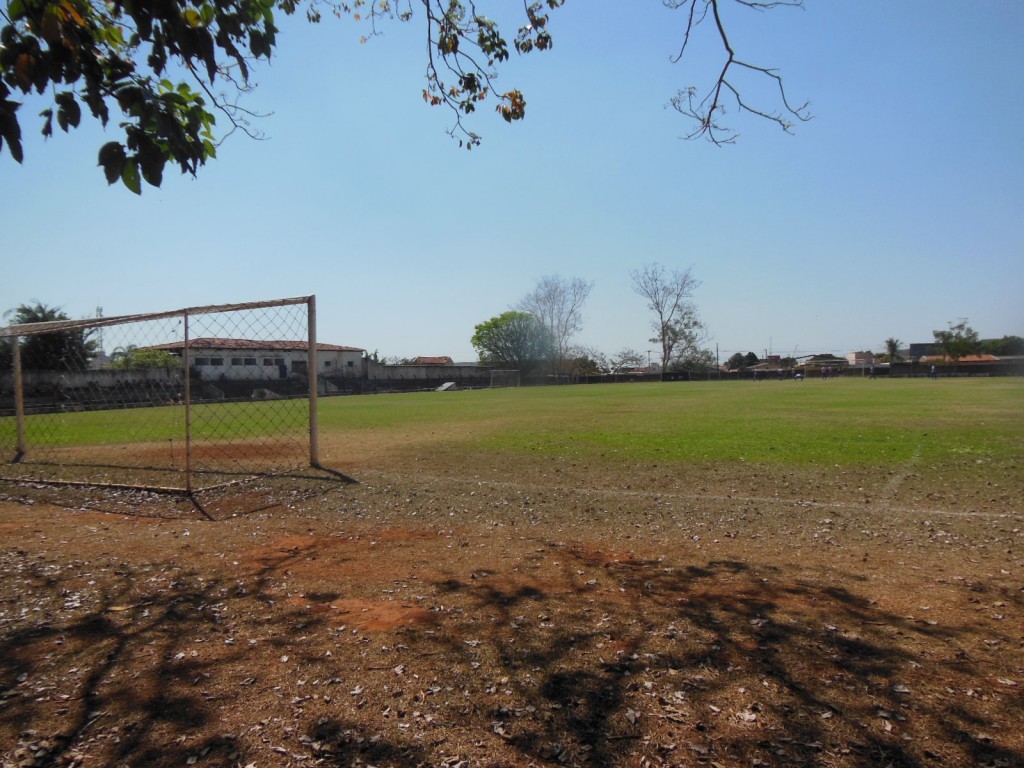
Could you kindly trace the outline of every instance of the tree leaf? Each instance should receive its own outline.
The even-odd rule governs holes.
[[[138,160],[135,157],[130,160],[126,160],[121,176],[122,181],[126,187],[137,195],[141,195],[141,182],[138,164]]]
[[[7,147],[13,159],[19,163],[23,162],[23,155],[20,126],[12,109],[6,112],[3,108],[12,102],[0,102],[0,149],[5,140]],[[14,104],[15,110],[18,105]]]
[[[126,159],[124,147],[118,142],[112,141],[102,146],[99,152],[98,164],[103,167],[108,184],[112,184],[122,177],[122,173],[125,165]]]
[[[71,91],[66,91],[56,94],[55,99],[58,105],[58,122],[63,130],[67,132],[69,126],[74,127],[78,127],[81,117],[81,108]]]

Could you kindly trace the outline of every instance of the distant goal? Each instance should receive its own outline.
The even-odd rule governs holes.
[[[0,349],[10,368],[0,372],[0,479],[123,487],[189,493],[280,471],[319,465],[317,417],[317,374],[320,363],[316,339],[315,296],[197,307],[156,313],[16,325],[0,329]]]
[[[490,372],[490,388],[520,387],[520,374],[519,370],[492,369]]]

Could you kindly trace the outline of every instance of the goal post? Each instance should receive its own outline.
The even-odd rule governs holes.
[[[0,328],[0,436],[0,478],[105,485],[189,493],[238,480],[319,463],[317,416],[317,373],[321,363],[315,328],[315,296],[195,307],[164,312],[23,324]]]
[[[490,388],[520,387],[520,371],[516,369],[490,369]]]

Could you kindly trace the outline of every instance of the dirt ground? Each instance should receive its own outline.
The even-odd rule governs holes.
[[[206,496],[202,512],[184,500],[135,492],[0,482],[0,766],[442,766],[1023,766],[1024,757],[1024,486],[1021,473],[950,486],[912,471],[651,466],[615,467],[541,460],[510,466],[480,458],[460,464],[445,458],[344,467],[347,477],[281,478]]]

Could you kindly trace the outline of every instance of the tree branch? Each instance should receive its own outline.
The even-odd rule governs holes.
[[[725,114],[724,95],[728,93],[735,99],[736,109],[773,122],[789,134],[796,121],[805,122],[812,118],[808,111],[809,102],[793,107],[786,92],[783,81],[776,69],[757,65],[738,59],[729,38],[721,14],[721,0],[664,0],[666,7],[674,9],[688,7],[687,21],[680,50],[671,60],[675,64],[681,60],[691,42],[692,36],[698,26],[707,19],[709,12],[714,20],[717,35],[725,54],[725,61],[715,82],[702,98],[698,96],[698,90],[692,86],[677,93],[670,102],[673,108],[696,123],[695,129],[684,138],[690,139],[704,137],[716,145],[735,143],[739,133],[718,123],[718,115]],[[772,80],[778,89],[782,110],[772,111],[755,106],[744,99],[739,89],[730,78],[730,73],[738,69],[750,71]],[[752,9],[762,11],[782,6],[803,8],[803,0],[734,0],[739,4]]]

